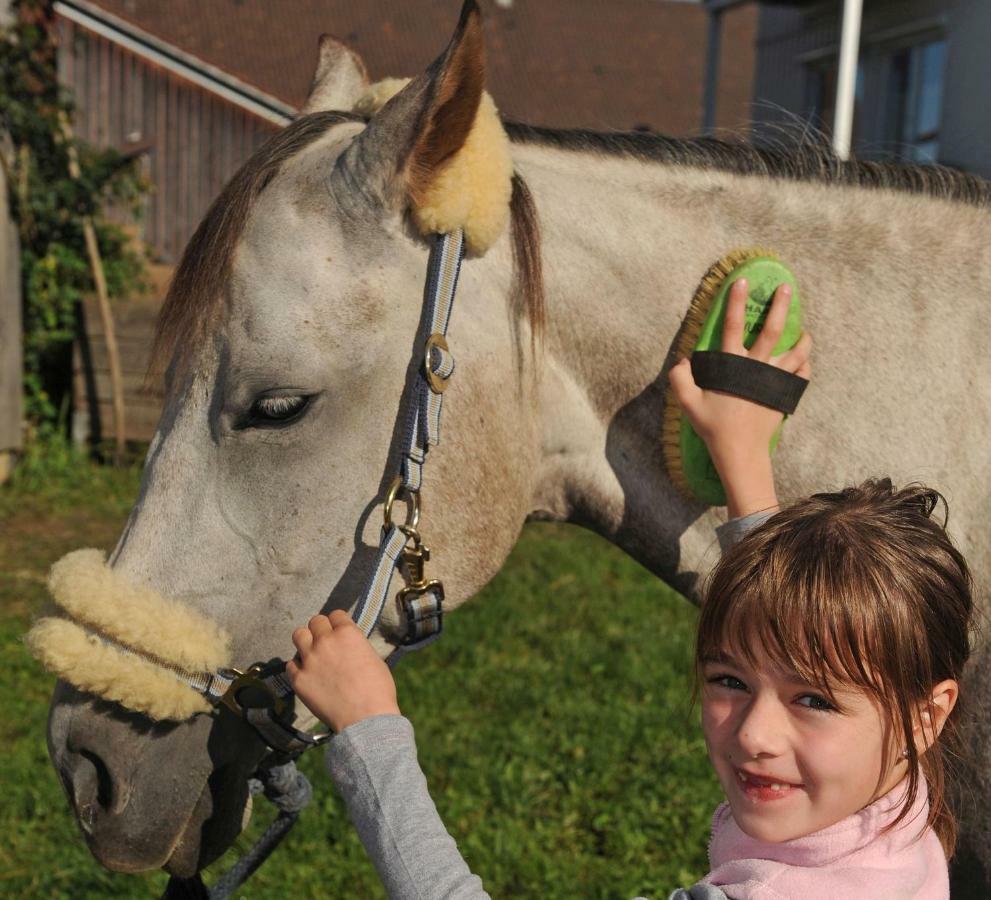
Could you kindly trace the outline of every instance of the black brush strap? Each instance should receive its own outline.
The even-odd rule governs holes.
[[[766,363],[736,354],[717,351],[695,351],[691,358],[691,367],[695,382],[701,389],[722,391],[760,404],[789,415],[794,412],[803,393],[808,384],[808,380]]]

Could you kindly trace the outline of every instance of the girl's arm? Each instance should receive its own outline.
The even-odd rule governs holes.
[[[778,505],[769,450],[770,441],[783,418],[782,413],[754,402],[721,392],[701,389],[695,383],[688,358],[683,358],[670,370],[669,377],[677,399],[696,432],[704,441],[726,492],[728,513],[732,520],[755,513],[776,510]],[[791,286],[781,285],[775,293],[765,323],[750,350],[745,349],[743,342],[745,307],[748,293],[746,280],[740,279],[731,286],[724,323],[721,349],[774,365],[808,379],[811,372],[809,361],[811,338],[805,333],[792,350],[778,356],[770,355],[782,333],[791,299]]]
[[[327,767],[345,802],[351,819],[389,897],[424,900],[489,900],[481,880],[470,871],[452,836],[448,833],[430,796],[426,780],[418,762],[413,726],[401,715],[377,715],[351,725],[332,740],[326,756]]]
[[[327,750],[327,766],[347,805],[349,815],[390,898],[416,898],[422,900],[488,900],[479,877],[472,874],[436,810],[418,761],[412,725],[400,714],[395,684],[389,669],[345,611],[337,609],[328,616],[316,616],[292,634],[299,655],[286,666],[296,696],[320,719],[337,733]]]

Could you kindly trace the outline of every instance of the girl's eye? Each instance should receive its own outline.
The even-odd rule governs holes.
[[[248,425],[263,426],[267,424],[275,424],[286,423],[298,417],[308,405],[311,397],[303,395],[259,397],[253,403],[248,416]]]
[[[708,678],[707,683],[719,686],[732,690],[747,690],[746,684],[734,676],[726,674],[719,674]]]
[[[836,707],[821,695],[813,694],[805,694],[798,698],[797,703],[809,709],[824,712],[832,712],[836,711]]]

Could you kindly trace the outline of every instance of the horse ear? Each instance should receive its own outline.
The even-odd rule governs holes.
[[[419,202],[445,165],[463,146],[474,123],[484,87],[484,50],[480,13],[476,0],[465,0],[455,33],[443,54],[384,105],[339,160],[333,177],[378,207],[393,208]]]
[[[300,112],[304,114],[328,110],[349,111],[369,87],[369,79],[366,67],[360,56],[343,42],[328,34],[323,34],[319,40],[318,61],[308,97]]]

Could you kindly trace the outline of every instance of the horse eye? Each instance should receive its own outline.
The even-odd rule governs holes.
[[[249,424],[256,425],[263,425],[269,423],[285,423],[299,416],[309,403],[310,397],[302,395],[295,395],[291,396],[279,396],[259,397],[253,403],[249,413]]]

